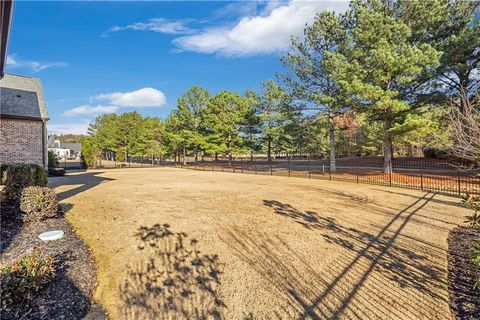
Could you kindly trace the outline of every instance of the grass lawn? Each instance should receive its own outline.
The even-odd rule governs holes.
[[[449,230],[462,223],[468,211],[458,206],[459,199],[425,192],[358,184],[282,177],[195,171],[170,168],[132,168],[71,173],[64,177],[49,178],[68,212],[67,219],[91,248],[99,266],[98,283],[95,298],[106,308],[113,319],[176,319],[180,318],[245,319],[323,319],[328,318],[397,319],[451,319],[447,286],[447,238]]]

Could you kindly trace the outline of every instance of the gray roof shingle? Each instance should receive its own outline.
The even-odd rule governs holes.
[[[9,116],[31,118],[41,118],[37,94],[34,92],[8,88],[0,88],[0,114],[5,116]]]
[[[4,78],[0,80],[0,115],[5,116],[41,119],[48,119],[48,114],[40,80],[35,78],[8,74],[5,74]]]
[[[61,148],[69,149],[74,151],[75,152],[80,152],[82,147],[82,144],[80,143],[60,143]]]

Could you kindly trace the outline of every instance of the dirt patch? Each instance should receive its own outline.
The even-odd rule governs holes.
[[[449,286],[452,309],[454,310],[457,319],[468,320],[478,319],[480,315],[480,291],[473,289],[475,276],[479,274],[480,272],[470,260],[470,255],[474,241],[480,240],[480,227],[462,227],[452,230],[448,238],[449,250],[448,260],[449,262]]]
[[[1,264],[6,264],[31,251],[34,247],[39,246],[44,248],[46,254],[53,255],[56,260],[57,270],[54,280],[42,288],[35,295],[33,300],[18,304],[11,305],[2,310],[2,318],[9,319],[82,319],[89,311],[91,304],[91,299],[96,283],[96,267],[91,253],[86,246],[84,242],[77,237],[68,222],[62,217],[54,219],[49,219],[39,222],[22,222],[21,216],[13,206],[2,205],[1,212],[2,224],[0,232]],[[51,230],[62,230],[66,233],[63,239],[45,242],[37,238],[40,233]]]
[[[334,181],[261,175],[236,174],[168,168],[132,168],[111,170],[94,170],[51,179],[50,184],[72,208],[68,211],[67,218],[90,247],[99,265],[95,298],[103,304],[113,319],[126,319],[125,307],[137,314],[161,314],[171,306],[186,312],[172,316],[177,319],[191,319],[191,312],[229,319],[454,319],[449,304],[448,281],[448,232],[462,223],[468,210],[458,205],[460,199],[432,193]],[[156,234],[155,227],[165,225],[175,234],[187,234],[181,241],[176,236],[165,243],[166,249],[151,251],[149,241],[142,246],[137,234],[142,227]],[[191,264],[193,251],[198,251],[206,268],[195,271],[174,262],[183,258]],[[184,285],[172,286],[161,270],[171,270]],[[197,276],[211,284],[201,295],[197,291],[203,282],[197,283]],[[218,282],[208,278],[210,267],[218,271]],[[142,311],[141,297],[146,297],[152,307]],[[186,251],[170,254],[181,242]],[[196,239],[195,248],[190,245],[190,239]]]

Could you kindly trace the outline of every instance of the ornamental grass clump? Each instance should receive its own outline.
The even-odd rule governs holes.
[[[36,247],[33,251],[17,260],[12,264],[4,267],[0,269],[0,297],[2,309],[13,303],[19,303],[26,300],[31,300],[39,289],[54,279],[56,270],[55,265],[55,261],[53,257],[46,254],[42,248]]]
[[[50,188],[46,187],[39,187],[36,186],[24,188],[21,194],[20,203],[20,209],[26,216],[27,220],[44,220],[48,218],[52,218],[56,216],[58,203],[54,190]]]
[[[473,210],[472,214],[470,216],[466,216],[466,221],[464,222],[471,226],[480,226],[480,196],[475,196],[468,194],[463,198],[463,201],[462,201],[465,205]]]

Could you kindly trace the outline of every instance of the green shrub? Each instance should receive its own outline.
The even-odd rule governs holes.
[[[49,150],[48,153],[48,168],[55,168],[59,166],[59,162],[57,156],[53,151]]]
[[[49,218],[55,217],[56,215],[58,203],[54,190],[50,188],[46,187],[41,187],[34,186],[23,189],[20,200],[20,210],[29,217],[27,219],[36,220],[43,220]]]
[[[476,280],[474,285],[474,289],[480,290],[480,241],[475,242],[475,243],[471,253],[471,261],[477,268]]]
[[[55,262],[53,257],[45,254],[43,248],[35,248],[32,252],[22,257],[13,263],[0,269],[0,298],[2,308],[12,303],[20,302],[26,299],[30,300],[39,289],[54,278],[55,274]]]
[[[480,196],[475,196],[468,194],[466,194],[462,201],[465,205],[473,210],[472,214],[470,216],[466,216],[466,221],[464,222],[471,226],[480,226]]]
[[[422,150],[425,158],[436,158],[440,159],[444,158],[448,156],[448,153],[445,151],[441,149],[434,147],[424,147]]]
[[[4,185],[4,191],[6,194],[8,199],[17,202],[19,201],[22,190],[26,187],[33,186],[47,186],[47,176],[45,170],[42,166],[35,164],[2,164],[0,168],[1,176],[1,184]]]

